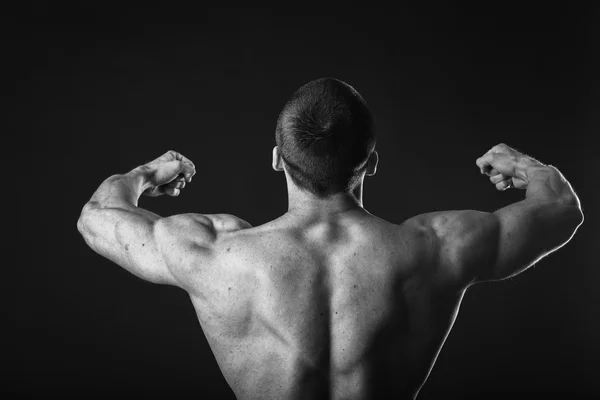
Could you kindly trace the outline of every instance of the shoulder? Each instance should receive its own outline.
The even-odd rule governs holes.
[[[203,214],[187,213],[175,215],[158,220],[155,226],[155,233],[159,249],[171,272],[185,289],[191,293],[196,293],[198,274],[203,274],[210,270],[209,266],[213,265],[220,236],[229,232],[250,227],[248,223],[241,219],[229,214]]]
[[[236,216],[229,214],[205,214],[204,217],[210,219],[213,226],[215,230],[222,232],[228,232],[252,228],[252,225],[246,221]]]
[[[467,278],[477,264],[484,263],[494,257],[490,250],[495,249],[494,245],[497,241],[500,224],[497,217],[492,213],[473,210],[452,210],[448,211],[440,211],[418,215],[408,220],[403,224],[419,231],[428,243],[430,249],[434,249],[428,253],[433,257],[430,261],[435,263],[456,277]]]
[[[473,237],[487,230],[494,229],[497,225],[498,221],[496,216],[492,213],[473,210],[453,210],[449,211],[441,211],[422,214],[415,216],[404,222],[404,225],[414,228],[432,235],[436,239],[446,242]]]
[[[179,214],[160,219],[157,223],[157,232],[164,236],[175,236],[181,240],[187,236],[192,235],[195,241],[201,241],[207,244],[214,241],[219,234],[238,230],[252,228],[249,223],[238,217],[228,214],[208,214],[187,213],[183,214]]]

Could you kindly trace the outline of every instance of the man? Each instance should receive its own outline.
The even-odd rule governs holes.
[[[379,219],[362,208],[363,177],[375,174],[378,160],[371,113],[362,97],[350,85],[328,78],[307,83],[294,94],[278,118],[272,169],[285,172],[289,198],[288,213],[257,228],[232,215],[184,214],[163,218],[136,206],[140,194],[177,196],[196,172],[193,162],[173,151],[126,174],[109,177],[84,207],[77,226],[92,249],[149,282],[179,286],[188,292],[207,339],[228,384],[239,399],[320,399],[415,398],[427,377],[452,326],[465,290],[475,283],[512,277],[569,241],[584,220],[579,201],[569,183],[559,171],[500,143],[475,161],[481,172],[501,191],[511,187],[527,190],[525,199],[492,213],[467,210],[422,214],[397,225]]]

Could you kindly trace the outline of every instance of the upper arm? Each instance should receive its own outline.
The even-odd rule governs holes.
[[[189,269],[192,264],[198,265],[208,258],[211,246],[219,232],[250,226],[244,220],[222,214],[216,216],[197,214],[184,214],[161,218],[148,212],[138,213],[118,208],[87,208],[82,213],[78,226],[86,241],[96,252],[111,260],[138,277],[153,283],[174,285],[187,289],[189,277]]]
[[[581,222],[581,211],[576,207],[563,205],[556,202],[535,202],[528,199],[511,205],[492,213],[469,210],[440,213],[431,219],[431,224],[440,245],[440,263],[454,271],[467,284],[480,281],[499,280],[513,276],[523,271],[548,254],[564,245],[573,235],[577,227]]]
[[[476,277],[477,280],[494,280],[507,278],[516,275],[537,262],[542,258],[561,247],[569,241],[583,220],[581,209],[577,206],[564,204],[554,201],[532,201],[526,199],[503,208],[491,214],[497,230],[498,241],[495,261],[487,268],[483,265],[483,270],[479,271]]]
[[[99,254],[109,259],[140,278],[155,283],[177,285],[179,284],[166,264],[162,253],[159,247],[157,232],[163,219],[156,215],[149,213],[139,213],[117,207],[111,208],[92,207],[89,203],[83,210],[78,223],[79,230],[90,247]]]

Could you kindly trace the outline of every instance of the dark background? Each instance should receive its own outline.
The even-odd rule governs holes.
[[[41,2],[2,13],[3,94],[6,150],[13,159],[4,181],[8,220],[17,216],[19,243],[7,251],[18,259],[5,264],[4,284],[8,307],[2,391],[22,397],[152,395],[174,398],[234,398],[217,367],[186,294],[179,289],[146,284],[88,249],[75,227],[81,208],[105,177],[127,171],[174,148],[194,161],[199,172],[179,198],[143,198],[139,205],[164,216],[185,212],[236,214],[257,226],[286,212],[285,177],[270,170],[276,118],[288,97],[302,84],[329,75],[351,83],[366,98],[378,121],[379,174],[365,181],[365,207],[377,216],[399,223],[412,215],[441,209],[477,209],[491,211],[525,196],[523,191],[497,192],[475,167],[475,159],[502,141],[562,170],[581,198],[586,220],[571,243],[515,279],[476,286],[466,293],[458,319],[419,399],[474,398],[522,398],[553,393],[565,398],[600,397],[600,268],[592,253],[597,237],[599,191],[596,138],[600,125],[598,109],[598,14],[595,9],[542,6],[531,10],[498,3],[484,8],[440,8],[432,4],[411,9],[312,9],[296,2],[288,9],[207,9],[110,7],[101,5],[74,8]]]

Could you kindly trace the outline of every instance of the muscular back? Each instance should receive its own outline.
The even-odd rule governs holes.
[[[357,206],[340,213],[334,210],[344,202],[320,204],[309,198],[302,218],[291,213],[255,229],[234,216],[189,214],[162,218],[135,205],[141,193],[177,195],[195,172],[192,162],[173,151],[124,175],[116,175],[105,180],[83,209],[77,225],[89,247],[141,278],[156,283],[179,286],[189,292],[201,325],[226,379],[239,399],[313,399],[413,398],[423,384],[452,325],[465,289],[474,282],[503,279],[517,274],[567,243],[584,220],[580,202],[563,174],[500,143],[475,161],[480,169],[500,191],[512,186],[526,190],[526,199],[490,213],[469,210],[437,212],[414,217],[399,226],[384,222]]]
[[[416,224],[392,225],[363,211],[340,217],[330,217],[326,220],[280,219],[259,227],[223,232],[209,249],[197,248],[195,257],[193,240],[188,242],[189,249],[180,269],[190,283],[189,292],[202,327],[226,380],[240,399],[317,399],[321,398],[360,399],[394,394],[400,398],[412,398],[424,382],[452,324],[463,293],[463,288],[453,275],[439,266],[436,248],[431,246],[431,231]]]

